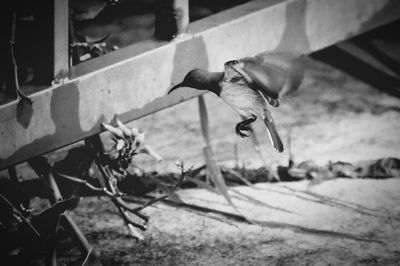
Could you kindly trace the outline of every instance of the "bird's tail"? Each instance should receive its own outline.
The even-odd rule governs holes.
[[[273,146],[278,152],[282,152],[284,150],[284,146],[280,137],[276,129],[274,121],[271,114],[268,110],[265,110],[264,113],[265,117],[264,118],[264,122],[266,126],[271,142]]]

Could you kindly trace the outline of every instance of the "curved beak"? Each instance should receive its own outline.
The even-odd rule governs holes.
[[[174,86],[170,89],[169,90],[167,94],[169,94],[173,91],[181,87],[185,87],[186,85],[182,82],[180,83],[178,83],[178,84]]]

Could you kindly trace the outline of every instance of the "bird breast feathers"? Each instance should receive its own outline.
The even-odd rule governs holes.
[[[266,102],[258,93],[247,86],[236,84],[226,84],[222,90],[220,95],[221,99],[234,109],[236,111],[243,115],[247,116],[252,114],[256,115],[261,113],[262,115]]]

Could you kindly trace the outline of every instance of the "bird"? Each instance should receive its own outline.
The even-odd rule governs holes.
[[[249,136],[243,131],[252,131],[250,124],[261,118],[264,122],[272,145],[276,151],[283,152],[284,146],[278,133],[269,106],[278,107],[284,96],[297,90],[303,81],[304,73],[304,68],[301,63],[301,55],[288,52],[276,52],[261,56],[251,57],[247,57],[240,59],[230,60],[224,63],[224,71],[220,72],[211,72],[205,69],[196,68],[188,72],[182,81],[168,90],[167,95],[181,87],[189,87],[194,89],[211,91],[218,96],[235,111],[245,119],[238,123],[235,128],[236,134],[243,138]]]

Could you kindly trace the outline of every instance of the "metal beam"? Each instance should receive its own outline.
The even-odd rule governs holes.
[[[189,25],[189,34],[169,42],[151,41],[136,44],[78,65],[70,69],[70,81],[32,94],[33,105],[29,107],[12,102],[0,107],[0,169],[75,142],[92,135],[101,132],[100,122],[110,122],[116,114],[124,122],[133,120],[199,95],[198,92],[189,91],[181,95],[164,96],[170,85],[179,82],[188,71],[196,67],[204,68],[214,71],[222,70],[224,61],[249,56],[253,56],[264,51],[285,50],[293,50],[303,53],[313,52],[394,20],[400,18],[400,0],[269,0],[256,0],[197,21]]]

